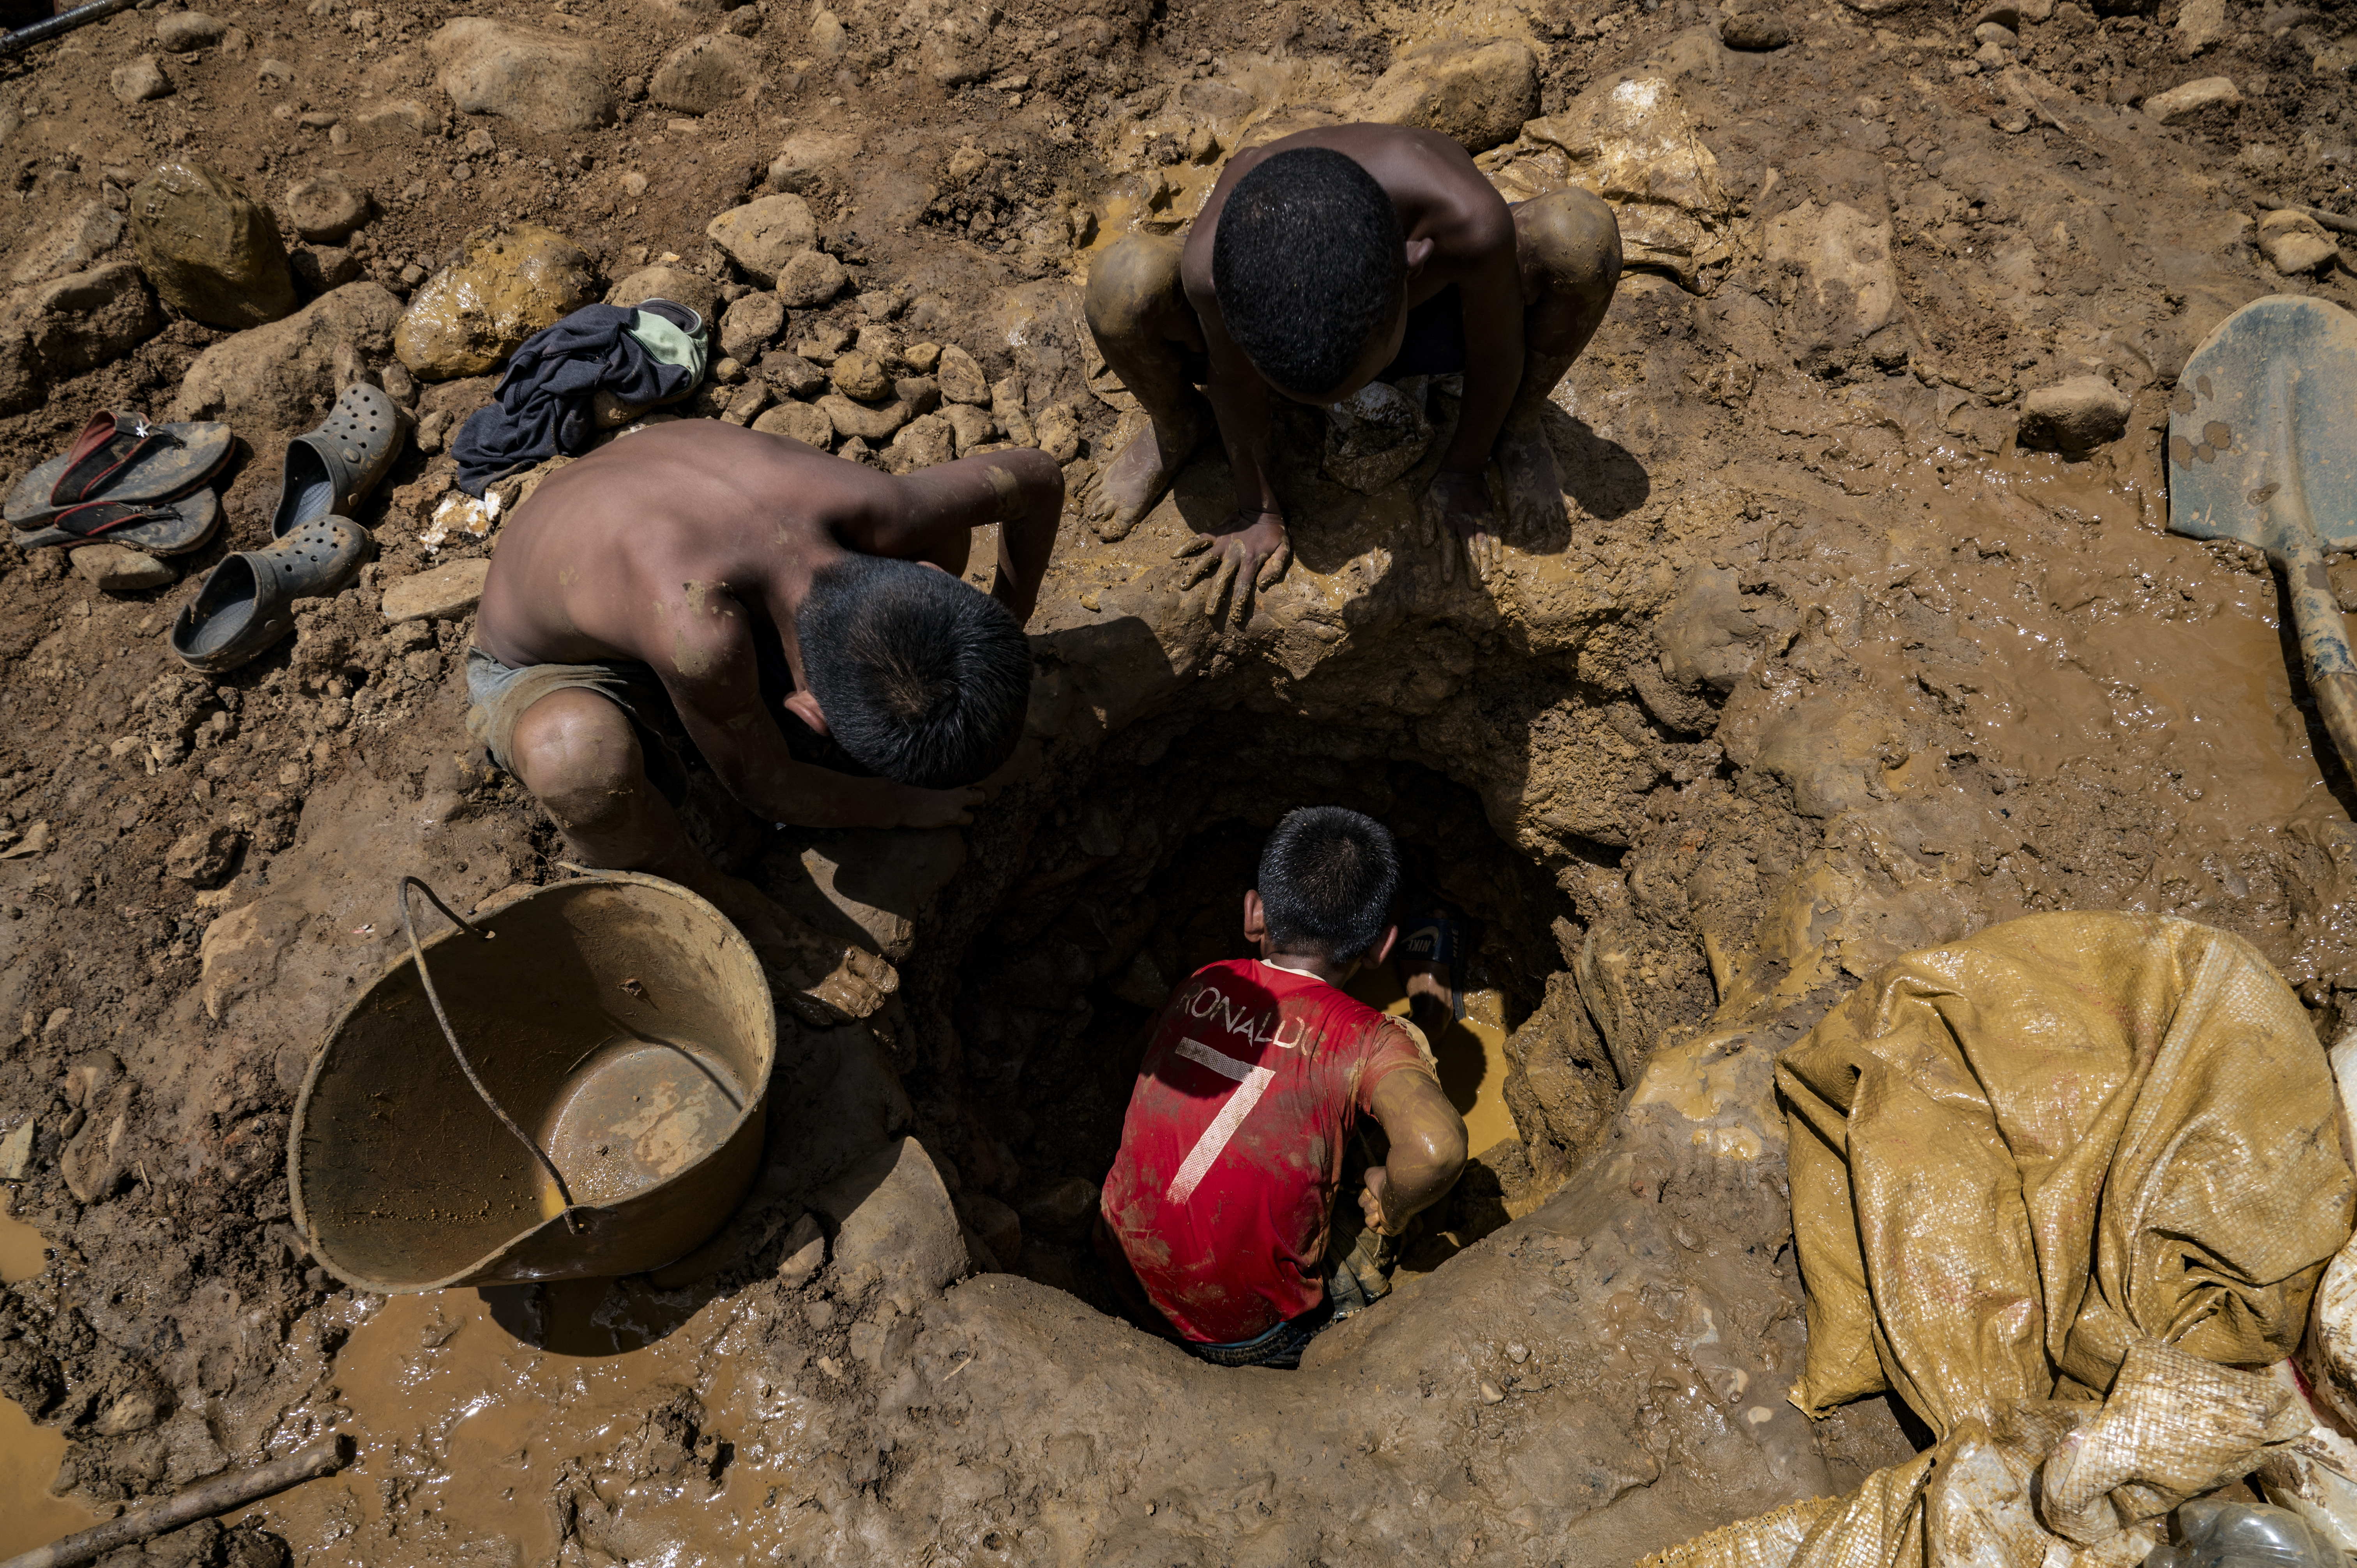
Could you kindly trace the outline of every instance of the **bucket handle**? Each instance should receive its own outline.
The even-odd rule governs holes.
[[[425,882],[414,875],[404,875],[396,888],[402,920],[423,989],[452,1052],[472,1089],[517,1140],[528,1148],[551,1177],[564,1204],[564,1216],[569,1231],[577,1234],[582,1228],[574,1212],[574,1201],[565,1179],[553,1160],[497,1102],[476,1072],[461,1047],[435,987],[414,927],[409,891],[414,886],[449,919],[476,940],[490,941],[495,933],[480,929],[452,910]]]

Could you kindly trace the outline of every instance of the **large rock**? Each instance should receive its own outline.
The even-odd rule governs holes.
[[[772,190],[807,194],[830,173],[846,166],[863,152],[863,143],[857,134],[805,129],[789,136],[770,166],[768,178]]]
[[[1574,183],[1593,190],[1613,208],[1626,262],[1670,271],[1691,288],[1699,271],[1729,255],[1734,224],[1733,203],[1726,193],[1716,157],[1701,135],[1698,123],[1669,79],[1651,74],[1612,79],[1582,91],[1562,113],[1526,124],[1512,158],[1497,178],[1508,200],[1523,200]]]
[[[2337,245],[2321,225],[2305,212],[2291,209],[2281,209],[2265,213],[2257,223],[2255,238],[2258,247],[2276,271],[2287,275],[2311,273],[2331,262],[2339,253]]]
[[[2023,402],[2018,438],[2021,446],[2082,453],[2117,439],[2126,430],[2131,409],[2130,399],[2102,377],[2089,373],[2029,392]]]
[[[113,361],[161,330],[165,323],[137,266],[125,261],[46,283],[27,293],[21,306],[31,345],[50,375],[76,374]]]
[[[499,114],[545,134],[578,131],[614,123],[619,105],[602,57],[592,46],[576,38],[480,17],[460,17],[443,26],[424,46],[438,70],[437,82],[461,113]]]
[[[952,345],[943,349],[938,366],[937,380],[942,397],[950,403],[985,406],[992,401],[987,379],[977,362],[963,349]]]
[[[798,252],[784,265],[776,281],[779,298],[784,305],[796,308],[815,308],[830,303],[848,284],[847,273],[837,259],[815,248]]]
[[[104,592],[128,592],[150,589],[178,581],[179,570],[168,562],[116,544],[102,543],[73,549],[70,564],[76,575]]]
[[[164,301],[208,326],[239,331],[281,319],[296,310],[296,298],[285,246],[269,209],[251,199],[235,181],[210,166],[172,159],[165,163],[130,192],[131,241],[143,270]]]
[[[788,401],[767,410],[753,420],[750,426],[754,431],[780,435],[825,450],[832,448],[834,437],[833,422],[824,411],[809,403]]]
[[[1361,120],[1438,130],[1476,154],[1515,139],[1524,122],[1538,114],[1540,98],[1535,57],[1528,45],[1518,39],[1450,39],[1424,44],[1404,53],[1361,98],[1355,113]]]
[[[765,285],[774,285],[789,262],[813,245],[817,231],[809,208],[802,198],[788,194],[764,198],[721,213],[707,225],[706,234],[738,266]]]
[[[114,98],[127,105],[159,99],[171,93],[173,86],[156,56],[143,54],[115,68],[110,78],[110,87]]]
[[[205,13],[190,11],[158,15],[155,23],[155,37],[159,47],[168,52],[180,53],[203,48],[219,42],[228,29],[226,24]]]
[[[98,257],[114,246],[124,236],[125,216],[95,199],[81,206],[46,233],[23,241],[16,250],[20,261],[10,274],[10,281],[18,285],[35,283],[67,274],[87,270]]]
[[[785,326],[786,309],[775,295],[763,293],[746,294],[727,308],[720,325],[719,342],[722,354],[746,363],[755,363]]]
[[[816,406],[826,414],[835,433],[846,438],[858,437],[874,446],[882,444],[909,422],[912,412],[908,404],[898,400],[879,404],[863,404],[839,393],[830,393],[816,400]]]
[[[2196,79],[2147,99],[2142,108],[2150,117],[2166,124],[2218,105],[2237,106],[2244,99],[2233,80],[2222,76]]]
[[[404,364],[424,380],[436,381],[488,373],[528,337],[598,297],[588,258],[564,235],[536,224],[500,224],[468,235],[458,260],[435,274],[414,295],[394,334],[393,350]]]
[[[336,289],[285,320],[234,336],[208,349],[189,366],[173,406],[173,419],[224,420],[256,445],[269,432],[293,432],[311,426],[339,394],[338,362],[382,360],[402,314],[402,301],[380,285],[364,280]]]
[[[370,199],[367,192],[354,188],[341,172],[331,170],[316,177],[294,182],[285,192],[285,208],[297,232],[305,241],[338,246],[370,220]]]
[[[386,622],[395,624],[419,619],[457,618],[479,602],[490,564],[486,558],[453,562],[388,584],[380,605]]]
[[[938,84],[952,86],[978,80],[990,72],[993,63],[991,27],[993,7],[982,0],[953,0],[933,7],[920,50],[925,70]]]
[[[651,298],[668,299],[694,309],[709,326],[719,307],[718,287],[705,275],[680,267],[655,265],[639,270],[615,284],[606,295],[606,304],[637,306]]]
[[[874,1152],[812,1197],[811,1208],[838,1222],[833,1252],[837,1272],[849,1282],[856,1270],[872,1269],[881,1276],[885,1296],[919,1299],[937,1293],[972,1267],[956,1213],[936,1167],[915,1137],[902,1137]]]
[[[1720,39],[1730,48],[1749,51],[1765,51],[1781,48],[1790,43],[1792,36],[1789,25],[1781,15],[1771,12],[1741,12],[1724,16],[1719,25]]]
[[[649,97],[660,106],[683,113],[703,115],[745,97],[761,81],[761,53],[757,46],[739,37],[713,33],[693,38],[667,55],[655,70],[648,88]]]

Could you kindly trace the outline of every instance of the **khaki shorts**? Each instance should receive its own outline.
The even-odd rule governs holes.
[[[470,646],[466,656],[469,734],[485,746],[494,765],[513,775],[512,746],[514,726],[533,705],[555,692],[570,689],[587,690],[618,706],[630,720],[640,744],[650,781],[674,809],[683,804],[688,790],[688,758],[695,754],[666,690],[650,666],[635,661],[509,667],[479,648]]]

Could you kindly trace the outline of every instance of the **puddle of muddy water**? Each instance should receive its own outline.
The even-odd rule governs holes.
[[[1851,650],[1878,693],[1894,703],[1962,701],[1960,722],[1985,762],[2025,779],[2080,779],[2155,797],[2169,824],[2150,845],[2151,871],[2134,886],[2109,889],[2113,908],[2172,911],[2194,918],[2242,896],[2232,866],[2241,850],[2306,820],[2344,816],[2319,770],[2302,709],[2296,653],[2282,636],[2280,588],[2272,574],[2233,571],[2203,544],[2165,532],[2166,503],[2147,498],[2142,476],[2036,453],[2021,453],[1940,477],[1933,463],[1908,464],[1889,475],[1909,522],[1892,529],[1889,580],[1925,603],[1978,659],[1957,660],[1901,635],[1866,636]],[[1910,765],[1884,779],[1898,798],[1938,783]]]
[[[1504,1098],[1504,1081],[1509,1065],[1505,1055],[1502,1000],[1495,990],[1482,989],[1465,992],[1466,1018],[1453,1022],[1429,1043],[1437,1063],[1443,1090],[1466,1122],[1469,1149],[1478,1154],[1501,1141],[1519,1138]],[[1346,989],[1352,997],[1394,1015],[1407,1016],[1410,1003],[1393,965],[1384,964],[1360,972]]]
[[[96,1518],[82,1509],[49,1496],[48,1487],[57,1474],[66,1450],[64,1435],[53,1429],[40,1427],[15,1402],[0,1399],[0,1558],[18,1554],[91,1526]],[[46,1265],[46,1242],[35,1229],[12,1215],[5,1200],[0,1198],[0,1283],[16,1284],[37,1277]]]
[[[287,1418],[289,1433],[337,1425],[356,1435],[359,1459],[342,1473],[268,1499],[260,1509],[302,1560],[411,1561],[435,1548],[504,1548],[517,1563],[555,1562],[560,1544],[549,1505],[552,1489],[641,1433],[653,1391],[667,1386],[697,1389],[705,1402],[704,1427],[736,1445],[717,1485],[698,1464],[626,1485],[601,1468],[595,1490],[640,1558],[681,1563],[766,1560],[781,1541],[796,1471],[813,1458],[792,1445],[807,1400],[763,1377],[759,1329],[733,1302],[653,1290],[638,1280],[553,1284],[541,1293],[456,1290],[331,1306],[354,1326],[335,1357],[331,1388]],[[395,1539],[386,1538],[387,1493],[401,1496]]]

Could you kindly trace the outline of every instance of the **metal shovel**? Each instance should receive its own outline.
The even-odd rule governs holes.
[[[2324,565],[2326,551],[2357,549],[2357,316],[2316,298],[2276,295],[2248,303],[2211,333],[2184,368],[2173,400],[2169,446],[2169,529],[2196,538],[2231,538],[2261,547],[2284,571],[2307,679],[2345,768],[2357,777],[2357,660]]]

